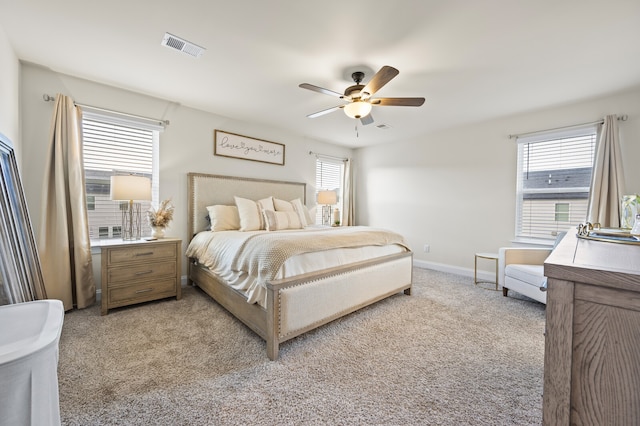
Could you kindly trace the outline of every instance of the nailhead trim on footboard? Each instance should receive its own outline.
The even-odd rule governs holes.
[[[411,277],[412,257],[409,255],[380,263],[368,264],[345,271],[341,271],[283,288],[278,291],[279,314],[277,318],[278,322],[278,336],[280,341],[284,341],[401,291],[411,287]]]

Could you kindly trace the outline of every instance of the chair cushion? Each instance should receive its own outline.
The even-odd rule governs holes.
[[[542,265],[509,264],[505,268],[505,276],[507,276],[519,280],[537,287],[545,287],[547,279],[544,275],[544,266]]]

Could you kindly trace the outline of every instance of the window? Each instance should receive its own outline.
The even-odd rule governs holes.
[[[98,237],[101,239],[105,238],[109,238],[109,228],[105,226],[102,226],[98,227]]]
[[[333,208],[338,207],[342,212],[342,190],[343,184],[344,162],[339,159],[331,159],[323,157],[318,157],[316,160],[316,198],[318,192],[322,190],[335,190],[337,193],[337,205]],[[322,209],[320,205],[316,210],[316,224],[322,224]]]
[[[555,219],[553,219],[557,222],[569,222],[570,214],[570,204],[568,203],[556,203],[555,206]]]
[[[556,234],[584,221],[587,214],[589,190],[593,165],[597,135],[596,125],[589,125],[556,131],[536,133],[518,137],[517,198],[516,239],[527,240],[535,239],[546,240],[553,240]]]
[[[94,111],[90,108],[83,107],[82,129],[83,133],[83,155],[86,186],[89,232],[91,239],[106,238],[121,238],[122,202],[110,200],[110,176],[118,174],[133,174],[150,178],[152,182],[152,201],[141,202],[141,212],[147,211],[152,203],[157,204],[158,198],[158,151],[159,131],[163,128],[157,123],[149,124],[146,120],[100,110]],[[142,235],[150,234],[151,230],[144,217],[142,223]],[[108,229],[112,230],[110,237]]]

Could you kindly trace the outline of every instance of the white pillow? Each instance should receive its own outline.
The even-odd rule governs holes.
[[[208,210],[211,224],[210,231],[215,231],[238,230],[240,227],[240,219],[237,206],[215,205],[213,206],[208,206],[207,209]]]
[[[273,202],[273,198],[271,197],[257,201],[258,202],[236,196],[234,197],[238,211],[240,222],[240,231],[248,231],[261,230],[265,229],[265,225],[262,211],[274,211]]]
[[[267,197],[267,198],[257,201],[260,206],[263,210],[268,210],[272,211],[277,210],[274,205],[274,198],[271,196]]]
[[[250,231],[262,229],[263,222],[261,219],[261,213],[259,204],[252,200],[238,197],[234,197],[238,209],[240,224],[239,231]]]
[[[307,226],[315,224],[316,216],[317,205],[310,208],[310,209],[305,206],[305,214],[307,221]]]
[[[290,202],[275,198],[273,198],[273,202],[275,207],[275,211],[294,211],[294,207],[291,202]]]
[[[303,228],[298,215],[295,211],[274,211],[264,210],[263,212],[265,219],[267,231],[273,231],[289,229],[299,229]]]
[[[306,215],[307,211],[306,206],[303,205],[300,199],[295,199],[291,201],[291,205],[292,205],[294,210],[298,215],[301,223],[303,227],[304,227],[312,223],[313,222],[308,221]]]
[[[274,205],[276,211],[292,211],[297,213],[299,217],[302,227],[304,227],[312,223],[307,217],[306,207],[304,206],[299,198],[295,199],[290,202],[274,198]]]

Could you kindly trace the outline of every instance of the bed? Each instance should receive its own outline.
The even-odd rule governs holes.
[[[281,200],[299,200],[306,204],[306,184],[302,183],[235,177],[188,172],[188,230],[191,241],[189,247],[188,278],[190,283],[199,287],[233,315],[266,341],[267,356],[271,361],[278,358],[280,344],[304,333],[397,293],[411,294],[412,272],[412,253],[406,245],[392,243],[380,249],[359,251],[344,264],[344,256],[336,256],[342,261],[326,260],[310,272],[301,272],[300,268],[290,267],[291,273],[283,273],[281,269],[275,274],[269,275],[251,304],[245,287],[240,289],[229,284],[223,274],[216,273],[207,264],[192,254],[197,251],[192,246],[199,239],[219,238],[215,232],[211,232],[207,206],[234,206],[237,196],[254,201],[269,197]],[[252,235],[259,232],[249,232],[245,238],[240,231],[231,233],[232,237],[249,239],[270,238],[283,239],[282,235],[288,233],[301,235],[308,233],[314,237],[330,231],[347,234],[353,231],[368,234],[369,230],[362,227],[343,227],[339,230],[325,229],[315,229],[309,228],[304,230],[263,232],[274,236]],[[297,256],[306,259],[312,259],[316,252]],[[313,238],[320,242],[323,237]]]

